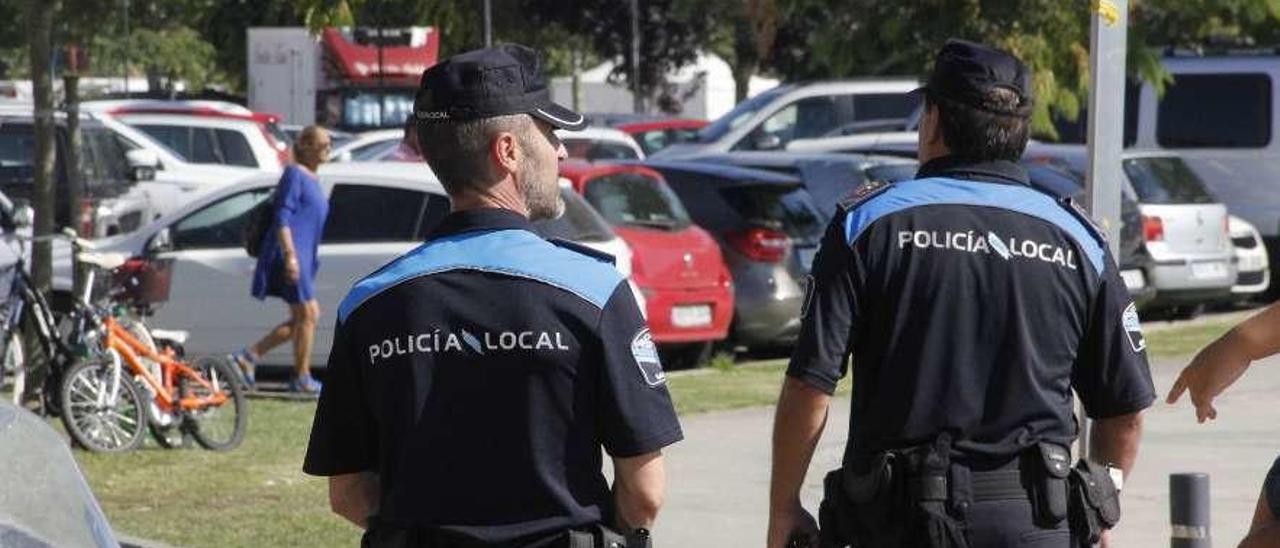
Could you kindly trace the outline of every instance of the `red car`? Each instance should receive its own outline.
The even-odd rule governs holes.
[[[673,144],[697,141],[698,130],[708,125],[708,121],[700,119],[664,119],[657,119],[613,124],[613,127],[631,135],[644,151],[647,157],[661,149]]]
[[[726,338],[732,318],[734,303],[732,280],[717,243],[710,234],[693,224],[680,201],[657,172],[641,166],[601,164],[568,161],[560,163],[560,174],[614,227],[615,231],[632,249],[632,278],[646,298],[646,314],[652,337],[670,367],[693,366],[704,362],[710,354],[713,343]]]

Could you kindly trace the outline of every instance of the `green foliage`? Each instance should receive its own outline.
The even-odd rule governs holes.
[[[189,89],[201,89],[217,74],[216,49],[195,30],[185,26],[174,26],[160,29],[145,28],[133,30],[128,40],[102,38],[95,42],[100,52],[110,58],[124,58],[126,47],[133,66],[142,68],[149,78],[157,81],[164,80],[164,86],[171,86],[180,80],[185,81]]]

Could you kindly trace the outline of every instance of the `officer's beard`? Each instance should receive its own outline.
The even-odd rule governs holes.
[[[531,220],[557,219],[563,215],[565,207],[564,201],[560,194],[557,171],[554,164],[549,166],[532,154],[524,154],[522,159],[525,163],[523,171],[527,177],[521,188],[522,195]]]

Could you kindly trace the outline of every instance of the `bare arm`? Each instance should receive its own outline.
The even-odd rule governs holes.
[[[800,500],[800,492],[815,449],[825,425],[831,396],[795,378],[787,376],[777,405],[773,435],[772,473],[770,495],[770,521],[768,545],[772,547],[782,545],[797,527],[808,526]]]
[[[1259,499],[1252,525],[1249,533],[1239,546],[1239,548],[1268,548],[1280,546],[1280,523],[1272,513],[1266,499],[1265,489]]]
[[[379,478],[371,472],[356,473],[333,476],[329,477],[329,494],[331,511],[344,518],[362,529],[368,528],[368,517],[376,512],[380,495]]]
[[[620,458],[613,459],[615,473],[614,492],[615,502],[618,512],[618,527],[624,532],[630,532],[637,528],[651,529],[664,500],[666,483],[664,460],[660,450],[634,457]]]
[[[1200,351],[1179,376],[1167,397],[1167,403],[1175,403],[1185,391],[1189,391],[1199,422],[1216,418],[1217,413],[1212,401],[1241,376],[1252,362],[1280,352],[1280,303],[1274,303],[1259,313],[1241,323]]]
[[[1143,426],[1142,411],[1134,413],[1108,418],[1095,421],[1090,440],[1092,449],[1091,461],[1113,465],[1122,469],[1127,478],[1136,460]]]

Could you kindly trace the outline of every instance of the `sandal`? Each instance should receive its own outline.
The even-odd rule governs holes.
[[[242,375],[244,383],[248,389],[255,389],[255,371],[257,363],[253,358],[248,348],[246,347],[235,353],[228,355],[228,359],[237,366]]]
[[[289,382],[289,390],[294,393],[318,396],[322,389],[322,383],[314,379],[309,373],[305,375],[298,376]]]

